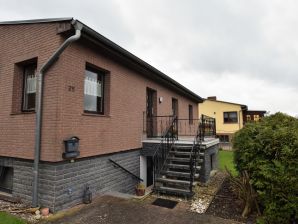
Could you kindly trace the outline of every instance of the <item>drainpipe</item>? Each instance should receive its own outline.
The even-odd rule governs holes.
[[[33,190],[32,207],[38,207],[38,180],[39,166],[41,146],[41,139],[42,117],[42,109],[43,103],[42,105],[43,91],[43,78],[45,73],[54,63],[59,57],[66,48],[73,42],[77,40],[81,37],[81,33],[82,25],[74,20],[73,19],[72,24],[75,28],[75,34],[67,39],[65,41],[55,52],[47,61],[41,68],[37,76],[37,86],[36,117],[36,121],[35,130],[36,128],[35,137],[35,152],[34,157],[33,180]]]

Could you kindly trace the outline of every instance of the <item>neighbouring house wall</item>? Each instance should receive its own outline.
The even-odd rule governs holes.
[[[140,176],[140,166],[139,164],[140,150],[136,149],[119,153],[77,160],[73,163],[66,161],[56,163],[44,162],[40,164],[39,183],[39,200],[40,206],[48,207],[54,212],[63,209],[82,203],[84,191],[87,183],[93,196],[107,192],[114,191],[133,194],[138,181],[129,174],[118,167],[116,167],[108,160],[111,159],[115,161],[137,176]],[[12,196],[16,198],[20,198],[22,201],[30,203],[32,199],[32,179],[33,161],[6,157],[0,157],[0,166],[12,167],[14,171]]]
[[[233,104],[221,102],[210,100],[205,100],[204,102],[199,104],[200,109],[199,114],[200,115],[204,114],[205,115],[212,117],[216,119],[216,133],[219,134],[232,134],[237,131],[241,129],[243,126],[243,114],[240,105]],[[233,111],[237,112],[238,116],[238,122],[236,123],[224,123],[224,112],[233,112]]]
[[[86,157],[127,150],[134,148],[140,148],[143,135],[143,113],[146,109],[146,87],[152,88],[157,91],[157,98],[164,97],[161,104],[157,103],[157,115],[170,115],[172,111],[172,97],[178,98],[179,112],[179,118],[188,118],[188,108],[189,104],[193,105],[194,115],[198,108],[196,102],[192,101],[159,83],[143,76],[141,72],[135,70],[110,54],[83,41],[79,41],[74,43],[62,53],[58,61],[46,72],[45,81],[42,138],[41,161],[61,161],[64,149],[63,140],[74,135],[80,137],[80,147],[81,157]],[[35,119],[35,113],[12,113],[13,91],[13,80],[15,63],[36,57],[38,70],[66,38],[56,33],[56,23],[46,24],[14,25],[0,26],[0,40],[1,46],[0,65],[0,105],[2,109],[0,113],[0,156],[33,159],[34,149]],[[108,71],[107,95],[108,110],[104,116],[87,114],[83,113],[84,81],[85,68],[87,62]]]

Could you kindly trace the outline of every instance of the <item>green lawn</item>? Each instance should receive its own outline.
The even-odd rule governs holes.
[[[26,222],[25,221],[18,218],[8,213],[4,212],[0,212],[0,224],[26,224]]]
[[[238,174],[234,166],[233,156],[233,152],[231,151],[226,151],[220,150],[219,153],[219,169],[223,171],[225,171],[225,167],[226,165],[227,169],[231,171],[231,172],[234,176],[238,175]]]

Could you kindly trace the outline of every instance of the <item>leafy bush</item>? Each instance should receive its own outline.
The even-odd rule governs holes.
[[[249,123],[242,129],[236,133],[232,143],[235,150],[234,157],[236,168],[239,172],[247,171],[251,180],[253,186],[258,194],[260,203],[264,209],[263,214],[265,222],[270,224],[279,223],[289,223],[290,218],[293,213],[298,214],[298,119],[281,113],[278,113],[264,118],[258,123]]]

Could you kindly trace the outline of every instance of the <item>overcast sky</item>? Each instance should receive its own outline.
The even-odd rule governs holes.
[[[65,17],[72,17],[76,18],[184,85],[202,97],[215,96],[220,100],[235,102],[245,104],[251,109],[267,110],[271,113],[279,111],[298,116],[298,1],[294,0],[195,0],[150,0],[146,1],[138,0],[111,0],[107,1],[99,0],[70,1],[56,0],[47,1],[35,0],[18,1],[14,0],[0,0],[0,21],[27,19]]]

